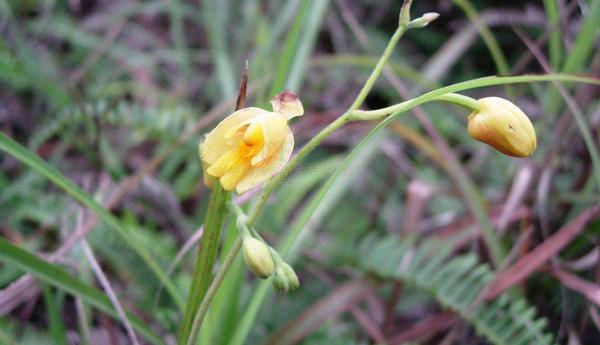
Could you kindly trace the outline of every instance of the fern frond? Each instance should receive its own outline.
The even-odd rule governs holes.
[[[452,247],[448,244],[443,244],[430,240],[416,246],[414,238],[400,239],[396,237],[379,238],[372,236],[361,241],[358,265],[364,270],[381,278],[403,280],[429,292],[443,306],[454,311],[492,343],[498,345],[536,344],[543,345],[555,344],[553,336],[545,332],[546,320],[536,315],[535,308],[530,306],[523,298],[506,293],[493,301],[474,303],[478,295],[492,280],[494,276],[488,265],[479,263],[478,257],[472,254],[466,254],[450,257]]]
[[[183,107],[161,108],[147,108],[127,102],[120,102],[115,104],[105,101],[83,103],[79,106],[67,108],[40,127],[30,141],[30,147],[35,150],[47,140],[70,127],[99,120],[104,124],[117,127],[130,127],[132,131],[132,138],[137,137],[143,139],[152,138],[170,141],[175,140],[184,129],[192,126],[194,118],[193,112],[189,109]]]

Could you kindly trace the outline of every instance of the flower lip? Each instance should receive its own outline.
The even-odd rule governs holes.
[[[272,101],[270,102],[273,108],[273,111],[285,115],[289,119],[294,117],[303,115],[304,111],[302,104],[296,94],[289,90],[284,90],[284,91],[276,95]]]
[[[242,193],[258,185],[279,171],[290,158],[294,143],[293,135],[287,123],[291,117],[301,115],[303,111],[302,105],[297,97],[289,90],[278,95],[272,102],[274,111],[272,112],[256,107],[243,108],[235,112],[223,120],[206,136],[204,141],[200,143],[199,148],[201,158],[205,167],[205,173],[219,180],[224,189],[230,191],[235,189],[238,193]]]

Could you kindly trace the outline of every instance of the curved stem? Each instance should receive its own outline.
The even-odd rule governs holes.
[[[384,67],[392,53],[396,45],[399,40],[407,30],[407,25],[400,25],[396,30],[393,35],[388,44],[377,64],[353,103],[349,110],[354,110],[358,109],[362,105],[368,94],[373,87],[375,82],[383,70]]]
[[[250,227],[255,223],[262,209],[265,205],[270,195],[277,187],[291,172],[295,167],[329,135],[351,120],[347,117],[348,112],[339,117],[311,139],[308,143],[303,146],[298,152],[279,173],[270,179],[265,185],[250,213],[248,217],[247,226]]]
[[[414,100],[409,100],[387,107],[369,111],[361,110],[355,110],[350,112],[348,116],[350,121],[355,121],[378,120],[394,113],[405,110],[403,109]],[[427,101],[442,101],[451,103],[462,106],[476,112],[479,108],[478,101],[470,97],[454,93],[447,93],[435,97]]]
[[[469,109],[473,111],[479,111],[480,107],[479,102],[473,98],[455,93],[448,93],[437,97],[433,100],[443,101],[455,104]]]
[[[367,121],[378,120],[389,115],[397,112],[401,110],[408,104],[409,104],[410,100],[408,100],[403,102],[390,106],[383,108],[368,111],[362,110],[357,110],[351,111],[348,115],[351,121]]]
[[[328,136],[333,132],[347,123],[351,121],[350,113],[356,110],[362,105],[368,94],[372,89],[376,80],[379,77],[399,40],[407,30],[407,26],[404,24],[398,26],[375,67],[353,103],[348,110],[320,132],[303,147],[278,174],[269,180],[264,187],[256,203],[250,213],[247,224],[250,228],[256,221],[260,212],[266,203],[270,195],[274,190],[308,154],[313,150]],[[408,7],[404,5],[403,10]]]

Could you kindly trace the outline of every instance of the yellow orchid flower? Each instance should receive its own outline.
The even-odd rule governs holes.
[[[200,156],[205,167],[205,173],[219,180],[223,188],[228,191],[236,190],[240,194],[249,190],[276,174],[287,162],[291,156],[294,144],[293,134],[288,125],[288,120],[296,116],[302,115],[304,111],[300,101],[294,93],[286,90],[275,97],[271,102],[273,108],[272,112],[256,107],[250,107],[237,110],[217,125],[205,138],[199,145]]]
[[[470,114],[468,118],[468,131],[470,136],[491,146],[503,153],[510,156],[517,157],[524,157],[532,155],[536,148],[537,144],[536,136],[534,128],[528,117],[514,104],[507,100],[497,97],[488,97],[477,100],[480,109]]]

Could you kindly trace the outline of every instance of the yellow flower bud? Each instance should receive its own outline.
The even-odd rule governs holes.
[[[468,131],[470,136],[491,146],[503,153],[510,156],[517,157],[524,157],[532,155],[537,146],[536,135],[532,124],[528,117],[514,104],[509,101],[502,98],[494,97],[478,99],[479,111],[475,111],[468,116]]]
[[[302,115],[303,111],[302,105],[297,97],[290,91],[285,91],[277,96],[272,102],[273,106],[273,113],[255,106],[238,110],[226,118],[213,129],[199,145],[200,156],[206,167],[206,174],[218,178],[224,190],[231,191],[235,189],[240,194],[260,184],[275,174],[286,164],[290,157],[294,146],[294,138],[287,122],[292,117]]]
[[[274,262],[267,246],[262,242],[254,238],[248,236],[243,239],[243,257],[246,264],[255,275],[262,279],[266,279],[273,273],[274,267]]]

